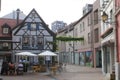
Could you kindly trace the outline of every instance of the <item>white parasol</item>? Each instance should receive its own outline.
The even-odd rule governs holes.
[[[53,52],[49,51],[45,51],[37,55],[40,56],[56,56],[58,55]]]
[[[17,53],[14,55],[23,56],[37,56],[37,55],[30,52],[19,52],[21,53]]]

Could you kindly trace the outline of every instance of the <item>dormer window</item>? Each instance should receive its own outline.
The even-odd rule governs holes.
[[[9,28],[8,27],[4,27],[3,30],[3,34],[8,34],[9,32]]]
[[[10,29],[10,26],[6,24],[5,23],[2,27],[2,33],[5,34],[9,34],[10,30],[9,32]]]

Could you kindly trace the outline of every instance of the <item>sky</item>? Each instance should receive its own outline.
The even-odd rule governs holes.
[[[38,13],[44,21],[44,22],[50,26],[51,26],[51,23],[57,20],[59,21],[63,21],[68,24],[69,24],[81,18],[79,17],[82,17],[82,13],[83,7],[87,4],[93,4],[95,0],[2,0],[1,3],[1,8],[0,17],[1,17],[7,14],[12,12],[13,10],[17,10],[18,8],[22,11],[23,11],[24,14],[28,15],[30,11],[34,8]]]

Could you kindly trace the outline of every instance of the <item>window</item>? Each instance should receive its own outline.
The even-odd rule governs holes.
[[[35,45],[35,36],[32,36],[32,41],[31,39],[32,45],[30,46],[35,47],[36,43]]]
[[[38,44],[41,45],[43,44],[43,37],[40,37],[39,35],[38,40]]]
[[[98,9],[94,11],[94,25],[98,24]]]
[[[36,25],[37,24],[33,23],[31,25],[31,30],[36,30]]]
[[[43,47],[44,41],[43,37],[44,38],[41,34],[40,37],[39,35],[37,39],[38,47],[39,49],[43,49],[44,45]]]
[[[91,42],[91,35],[92,34],[88,33],[88,44],[92,43]]]
[[[80,23],[80,32],[82,32],[82,25]]]
[[[10,30],[11,29],[9,25],[5,23],[5,24],[2,25],[2,33],[5,34],[9,34]]]
[[[110,22],[112,22],[113,18],[112,19],[113,12],[114,11],[110,10]]]
[[[4,27],[3,30],[3,34],[8,34],[9,32],[9,28],[8,27]]]
[[[29,39],[30,37],[26,35],[24,35],[22,41],[23,39],[22,44],[23,42],[22,47],[24,49],[30,49],[30,40]]]
[[[85,25],[83,21],[80,25],[80,32],[85,31]]]
[[[89,17],[87,18],[88,26],[89,28],[90,22],[90,21]]]
[[[94,35],[95,40],[94,38],[95,42],[95,43],[99,41],[99,33],[98,28],[94,30],[94,33],[95,37]]]
[[[24,44],[28,44],[29,40],[29,37],[25,36],[23,38],[23,42]]]
[[[8,47],[8,43],[3,43],[3,47]]]
[[[85,31],[85,25],[83,21],[83,31]]]

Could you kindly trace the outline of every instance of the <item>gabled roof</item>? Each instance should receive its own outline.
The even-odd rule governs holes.
[[[0,37],[8,37],[12,34],[4,35],[2,33],[2,26],[4,25],[8,25],[12,30],[16,25],[16,19],[10,19],[4,18],[0,18]],[[22,20],[18,21],[21,22],[21,21]]]
[[[21,24],[17,25],[13,30],[19,26],[20,26],[16,31],[14,34],[14,35],[23,27],[19,25],[21,25],[25,23],[25,22],[32,12],[36,12],[35,13],[39,18],[44,26],[44,27],[50,34],[54,36],[55,35],[54,32],[51,31],[48,27],[48,26],[43,20],[40,16],[36,11],[37,10],[33,9],[31,11],[26,17]]]

